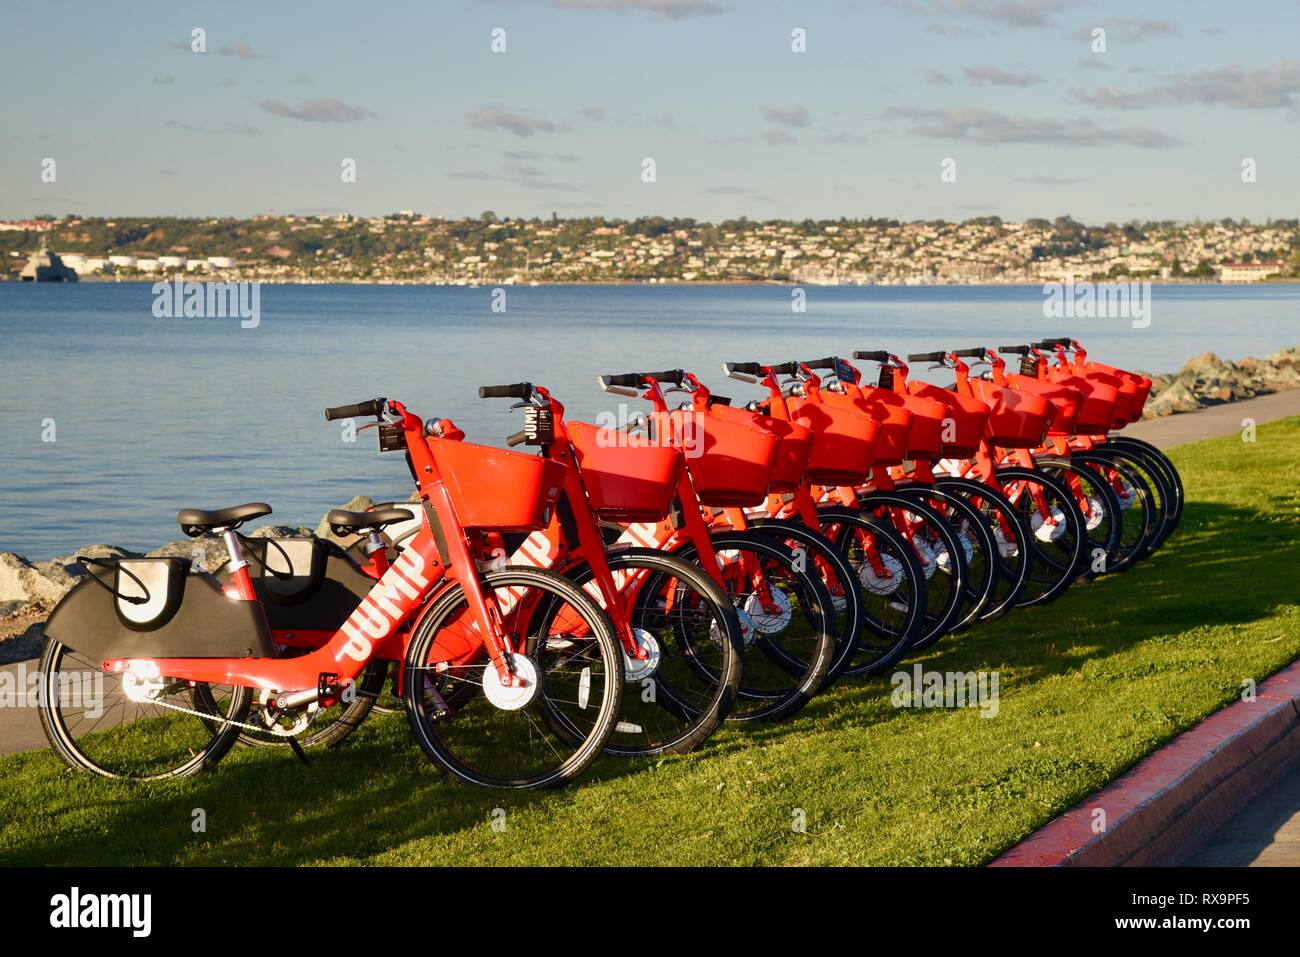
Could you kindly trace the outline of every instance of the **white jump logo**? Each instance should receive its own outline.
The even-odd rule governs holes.
[[[345,655],[360,663],[369,660],[374,643],[387,637],[429,585],[423,571],[426,563],[416,548],[406,548],[376,585],[343,625],[342,630],[350,640],[335,657],[339,661]]]

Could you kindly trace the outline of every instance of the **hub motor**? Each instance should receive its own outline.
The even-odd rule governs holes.
[[[892,555],[881,555],[878,560],[882,565],[886,574],[878,575],[870,562],[865,560],[861,565],[859,571],[859,578],[863,586],[874,595],[883,596],[894,593],[898,588],[902,579],[903,566],[901,562]]]
[[[1031,530],[1036,538],[1044,542],[1054,542],[1059,540],[1067,530],[1065,513],[1058,507],[1052,506],[1050,510],[1051,514],[1051,523],[1045,522],[1040,512],[1035,510],[1031,516],[1030,521]]]
[[[534,700],[539,688],[539,676],[536,666],[528,656],[512,652],[508,657],[512,671],[519,680],[518,686],[503,686],[496,669],[491,663],[485,666],[482,681],[483,690],[490,703],[499,709],[511,711],[524,708]]]
[[[658,670],[661,656],[659,644],[656,638],[647,631],[640,628],[633,628],[633,636],[639,649],[645,653],[645,658],[641,659],[629,657],[624,651],[624,676],[626,681],[640,681],[650,677]]]
[[[743,608],[750,618],[755,629],[763,635],[772,635],[781,633],[789,626],[793,616],[793,608],[790,598],[780,589],[769,589],[771,604],[777,606],[770,610],[759,594],[753,593],[747,598]]]

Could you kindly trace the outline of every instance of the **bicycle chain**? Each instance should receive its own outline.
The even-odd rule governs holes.
[[[159,700],[153,700],[148,703],[191,715],[206,721],[218,721],[225,725],[233,725],[247,730],[267,733],[280,738],[293,738],[299,736],[295,734],[277,734],[270,728],[228,718],[223,718]],[[362,692],[357,692],[358,695],[364,695],[378,699],[378,695],[373,695]]]

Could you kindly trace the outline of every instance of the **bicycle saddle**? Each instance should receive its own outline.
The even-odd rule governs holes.
[[[209,510],[194,508],[182,508],[176,517],[185,534],[194,537],[216,528],[234,528],[246,521],[271,514],[272,510],[270,506],[264,503],[248,503],[223,509]]]
[[[326,520],[336,535],[346,535],[381,528],[389,524],[408,521],[414,517],[414,512],[405,508],[386,508],[363,512],[356,512],[339,509],[331,509],[326,516]]]

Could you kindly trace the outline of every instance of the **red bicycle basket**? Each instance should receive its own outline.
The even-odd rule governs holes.
[[[769,491],[788,491],[798,487],[801,483],[813,448],[814,436],[810,429],[797,423],[778,419],[745,409],[716,404],[711,408],[709,414],[727,421],[755,425],[771,432],[779,439],[775,461],[770,479]]]
[[[1089,360],[1085,365],[1085,377],[1097,373],[1112,376],[1120,382],[1121,397],[1113,428],[1119,428],[1139,420],[1152,386],[1152,380],[1148,377]],[[1128,386],[1133,386],[1133,397],[1128,399]]]
[[[436,463],[462,525],[468,528],[496,529],[506,531],[532,531],[545,528],[560,492],[564,477],[564,465],[543,458],[460,441],[440,440],[430,442]]]
[[[1102,434],[1108,432],[1116,418],[1117,411],[1121,398],[1120,381],[1111,377],[1097,375],[1082,377],[1071,374],[1063,374],[1064,370],[1053,369],[1052,381],[1077,391],[1083,396],[1073,428],[1074,433],[1089,435]]]
[[[974,396],[985,403],[990,410],[987,425],[987,437],[995,445],[1008,448],[1035,448],[1042,444],[1044,434],[1055,413],[1055,407],[1044,397],[999,386],[987,380],[972,377],[969,381]]]
[[[848,486],[862,484],[873,464],[879,427],[868,415],[849,404],[816,403],[803,398],[791,397],[786,401],[794,421],[812,431],[814,440],[805,475],[806,480],[812,484],[830,486]],[[822,393],[823,398],[847,399],[832,393]]]
[[[975,454],[984,435],[989,413],[988,406],[976,399],[961,395],[918,380],[909,380],[908,385],[909,393],[942,403],[946,408],[946,415],[952,426],[941,431],[941,440],[946,436],[950,436],[952,441],[941,441],[940,455],[945,458],[969,458]]]
[[[682,466],[682,453],[677,449],[645,444],[637,445],[628,443],[649,441],[641,437],[630,437],[623,433],[576,421],[565,422],[590,505],[600,518],[620,522],[658,522],[667,515],[676,492]]]
[[[877,427],[873,462],[880,465],[899,465],[907,456],[912,416],[903,398],[888,390],[867,386],[862,398],[846,396],[836,393],[822,393],[827,402],[856,409],[861,414],[869,416]]]
[[[1009,388],[1046,398],[1055,407],[1055,412],[1049,424],[1049,433],[1055,435],[1069,435],[1075,431],[1075,422],[1083,399],[1078,391],[1060,384],[1014,373],[1006,373],[1006,380]]]
[[[686,460],[686,467],[701,504],[713,507],[742,507],[756,505],[766,498],[776,457],[778,441],[773,433],[761,428],[687,410],[675,410],[666,414],[674,443],[681,448]],[[664,435],[664,413],[656,414],[656,435]]]
[[[907,447],[907,459],[936,461],[940,456],[944,423],[947,413],[947,407],[943,404],[925,397],[908,394],[890,393],[904,401],[905,407],[912,415]]]

